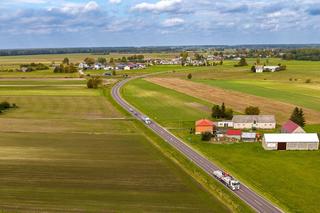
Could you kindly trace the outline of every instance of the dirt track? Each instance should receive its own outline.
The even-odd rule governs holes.
[[[296,105],[291,104],[257,96],[247,94],[218,88],[202,84],[176,78],[146,78],[147,81],[160,85],[167,88],[173,89],[179,92],[187,94],[216,104],[220,104],[223,102],[228,106],[239,112],[243,112],[247,106],[259,106],[262,114],[272,114],[276,115],[277,121],[281,123],[285,122],[289,118],[292,111]],[[311,124],[315,124],[320,123],[320,112],[311,109],[303,108],[306,116],[307,123]]]

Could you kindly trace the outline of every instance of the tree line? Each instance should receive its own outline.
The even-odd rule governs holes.
[[[308,49],[295,49],[287,51],[282,57],[285,60],[303,60],[316,61],[320,61],[320,49],[312,48]]]

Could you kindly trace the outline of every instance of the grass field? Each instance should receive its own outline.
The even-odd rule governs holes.
[[[217,145],[201,142],[199,137],[189,135],[190,128],[194,126],[194,120],[210,116],[210,109],[208,112],[208,103],[187,95],[151,83],[141,79],[132,81],[122,91],[125,98],[136,107],[183,139],[191,145],[200,151],[244,182],[271,199],[279,205],[291,212],[315,212],[318,210],[317,203],[320,191],[318,185],[317,177],[320,175],[318,168],[320,151],[308,152],[272,152],[263,150],[260,144],[235,144],[231,145],[221,144]],[[307,199],[301,199],[301,195],[309,198]]]
[[[8,100],[17,104],[19,108],[7,111],[0,115],[0,169],[2,186],[0,190],[0,209],[5,212],[125,212],[230,212],[228,208],[209,193],[179,167],[160,152],[145,135],[133,120],[120,112],[97,90],[86,90],[83,81],[49,81],[46,86],[46,79],[42,81],[43,85],[38,81],[26,80],[5,80],[0,83],[0,101]]]

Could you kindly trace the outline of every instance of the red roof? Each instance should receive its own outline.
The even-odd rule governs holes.
[[[282,126],[282,130],[285,130],[285,132],[290,133],[292,133],[300,126],[294,122],[290,120],[288,121]]]
[[[214,124],[215,123],[207,119],[202,119],[197,121],[196,122],[196,126],[213,126]]]
[[[236,135],[239,136],[237,135],[241,136],[242,132],[243,131],[239,130],[228,129],[226,133],[226,135]]]

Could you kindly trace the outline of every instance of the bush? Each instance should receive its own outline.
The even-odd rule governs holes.
[[[311,83],[311,79],[308,79],[304,82],[307,83]]]
[[[189,80],[192,79],[192,74],[190,72],[187,76],[187,77]]]
[[[202,132],[201,139],[203,141],[210,141],[212,137],[212,134],[209,132],[204,132],[203,134]]]
[[[90,79],[88,79],[87,83],[87,87],[90,89],[97,89],[100,85],[101,87],[102,82],[102,78],[97,76],[95,76],[91,77]]]
[[[248,115],[259,115],[260,114],[260,110],[259,107],[250,106],[245,109],[245,114]]]

